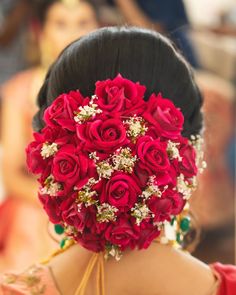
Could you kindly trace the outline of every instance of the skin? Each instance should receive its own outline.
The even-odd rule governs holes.
[[[121,260],[117,262],[113,259],[108,260],[105,264],[105,288],[106,294],[116,295],[120,294],[133,295],[190,295],[213,295],[216,285],[216,279],[209,267],[190,255],[166,245],[162,245],[157,243],[152,243],[148,250],[136,251],[138,250],[125,252]],[[50,261],[49,266],[52,271],[57,285],[62,294],[73,295],[78,287],[91,256],[90,252],[77,245],[74,245],[62,254],[55,257]],[[94,271],[88,283],[86,294],[94,294],[94,289],[96,277],[96,272]]]

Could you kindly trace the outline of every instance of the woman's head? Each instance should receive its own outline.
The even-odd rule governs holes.
[[[36,1],[36,16],[39,22],[40,26],[40,36],[41,42],[44,46],[41,50],[51,51],[47,53],[53,58],[57,58],[59,54],[68,44],[77,39],[85,35],[98,27],[98,23],[97,18],[94,7],[88,1],[70,0],[43,0],[41,1]]]
[[[186,138],[199,133],[202,126],[201,106],[202,100],[189,67],[185,61],[175,50],[169,41],[159,34],[146,30],[131,28],[104,28],[76,41],[65,49],[49,71],[38,98],[40,111],[35,118],[35,126],[39,129],[43,127],[42,120],[43,114],[47,126],[39,133],[35,133],[35,140],[27,147],[27,161],[30,171],[39,175],[40,188],[39,196],[51,221],[62,225],[69,234],[86,248],[95,251],[99,251],[116,249],[123,251],[130,247],[147,248],[154,238],[158,237],[165,223],[171,221],[174,216],[179,216],[179,220],[186,220],[185,206],[196,186],[196,176],[201,164],[201,155],[196,156],[200,141]],[[179,235],[184,236],[186,232],[180,228]]]
[[[100,29],[74,42],[65,49],[48,73],[44,84],[39,94],[38,100],[41,110],[35,118],[34,125],[36,129],[42,128],[42,113],[45,108],[50,105],[57,96],[62,93],[71,90],[80,89],[83,95],[90,96],[94,93],[94,86],[96,81],[115,77],[119,73],[124,77],[133,81],[137,81],[146,86],[147,90],[145,100],[152,93],[162,93],[164,97],[171,99],[177,107],[181,108],[185,118],[184,135],[198,134],[201,130],[202,126],[202,117],[201,113],[202,99],[198,88],[194,80],[191,69],[184,59],[175,49],[169,40],[156,32],[137,28],[120,28],[114,27]]]

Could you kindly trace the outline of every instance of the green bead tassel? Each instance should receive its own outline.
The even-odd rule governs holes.
[[[60,224],[56,224],[55,226],[54,224],[54,228],[55,232],[59,235],[62,235],[64,233],[64,229]]]
[[[65,246],[67,239],[65,238],[61,240],[60,243],[60,247],[62,250]]]
[[[183,241],[183,237],[181,233],[179,231],[176,236],[176,239],[177,243],[181,245]]]
[[[180,229],[184,232],[186,233],[187,232],[190,230],[190,223],[191,221],[189,217],[186,217],[182,219],[180,223]]]
[[[176,217],[173,217],[170,223],[171,225],[172,226],[173,226],[176,220]]]

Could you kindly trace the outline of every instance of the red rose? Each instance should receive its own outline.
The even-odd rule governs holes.
[[[184,200],[182,194],[176,192],[172,194],[171,198],[173,202],[171,213],[172,215],[176,215],[180,214],[184,207],[186,203],[186,200]]]
[[[103,252],[105,248],[105,241],[100,235],[92,234],[89,230],[85,230],[85,232],[80,236],[82,237],[78,237],[77,240],[83,247],[89,250],[97,253],[99,252]]]
[[[142,222],[142,223],[140,226],[142,227],[140,231],[140,235],[138,241],[138,245],[139,249],[147,249],[150,245],[152,241],[160,235],[160,230],[158,230],[158,228],[153,226],[153,224]]]
[[[61,197],[62,201],[60,205],[60,209],[63,213],[63,211],[66,211],[72,206],[73,202],[74,204],[78,195],[78,193],[76,192],[71,192],[73,193],[69,193],[65,196],[67,197]]]
[[[148,105],[146,110],[143,115],[144,119],[156,128],[150,128],[150,132],[156,132],[156,136],[162,136],[171,139],[177,138],[180,135],[183,128],[184,119],[183,115],[179,109],[175,107],[175,105],[168,99],[164,99],[160,94],[157,96],[153,94],[147,103]]]
[[[100,198],[101,203],[109,203],[109,204],[118,208],[122,211],[127,211],[132,208],[137,201],[138,200],[138,196],[141,195],[141,190],[136,181],[134,177],[121,172],[117,172],[107,181],[103,181],[103,189]]]
[[[87,105],[89,102],[89,98],[85,98],[81,95],[79,91],[71,91],[67,94],[63,94],[58,97],[52,104],[51,106],[47,108],[44,114],[44,120],[48,126],[54,127],[59,126],[60,126],[74,132],[76,123],[74,119],[75,113],[81,105],[82,106]]]
[[[140,168],[139,163],[137,163],[134,168],[134,172],[138,179],[140,187],[143,189],[145,189],[146,186],[149,179],[150,175],[149,169],[145,169],[145,167],[143,167],[143,164]]]
[[[169,169],[165,171],[161,171],[161,172],[157,174],[156,182],[158,186],[167,186],[165,185],[172,186],[176,186],[177,180],[177,176],[176,171],[173,166],[169,166],[171,167]]]
[[[129,247],[134,249],[135,244],[139,237],[138,227],[133,226],[130,222],[130,217],[126,216],[121,216],[117,221],[115,224],[111,224],[107,229],[105,233],[105,237],[107,241],[114,245],[118,245],[121,249],[123,251]]]
[[[184,174],[185,177],[189,177],[190,178],[197,175],[198,169],[196,165],[196,152],[193,146],[188,143],[187,139],[186,138],[186,143],[181,145],[179,152],[181,157],[182,157],[182,161],[178,162],[178,168],[177,168],[179,172]]]
[[[34,174],[41,174],[45,170],[47,165],[47,161],[44,160],[41,155],[41,151],[43,144],[35,141],[33,141],[27,146],[26,151],[26,160],[27,166],[30,172]]]
[[[164,192],[162,198],[154,197],[150,198],[148,202],[149,209],[155,214],[154,220],[155,222],[159,222],[167,220],[170,220],[170,216],[179,214],[183,209],[185,202],[181,194],[175,191],[168,190]]]
[[[143,99],[145,91],[146,91],[146,87],[142,86],[138,83],[135,83],[127,79],[125,79],[119,74],[114,80],[98,81],[96,84],[96,88],[95,93],[99,99],[97,103],[100,109],[102,109],[104,113],[112,116],[125,115],[130,115],[134,114],[139,115],[143,110],[144,103]]]
[[[45,169],[51,165],[52,156],[44,159],[41,154],[43,146],[45,143],[50,145],[54,143],[58,145],[58,149],[60,149],[60,146],[70,143],[74,144],[79,147],[79,141],[77,137],[70,134],[65,130],[59,127],[53,127],[47,126],[39,133],[34,133],[35,141],[31,142],[26,149],[26,157],[27,155],[26,161],[30,171],[35,174],[39,174],[41,173],[45,174]]]
[[[148,136],[144,136],[139,139],[136,146],[137,151],[137,155],[139,159],[138,165],[138,169],[136,169],[136,171],[142,173],[142,169],[143,170],[148,172],[149,176],[156,175],[160,172],[168,170],[170,168],[170,164],[167,153],[166,148],[167,147],[166,143],[155,140]]]
[[[165,221],[170,219],[170,216],[172,208],[172,200],[168,198],[160,199],[159,199],[156,197],[152,197],[148,202],[150,210],[155,214],[155,216],[154,221],[157,222]]]
[[[86,184],[89,178],[95,176],[95,167],[93,161],[86,156],[82,151],[77,151],[76,147],[72,145],[65,145],[60,149],[54,157],[52,167],[52,175],[54,176],[55,180],[59,182],[63,182],[70,186],[76,185],[79,188]]]
[[[164,171],[160,171],[155,173],[156,177],[156,185],[160,186],[164,186],[163,187],[167,185],[170,186],[176,186],[177,178],[176,169],[175,171],[174,167],[170,166],[170,167],[168,170]],[[144,167],[144,165],[140,165],[140,163],[136,163],[138,164],[136,165],[134,171],[138,178],[140,186],[144,189],[146,186],[150,176],[152,176],[149,169]]]
[[[46,142],[51,143],[55,143],[60,146],[67,144],[73,144],[77,146],[79,145],[79,141],[76,135],[71,134],[73,133],[67,133],[69,132],[65,129],[59,126],[60,127],[54,127],[46,126],[40,133],[36,133],[35,136],[36,140],[44,143]]]
[[[96,150],[103,154],[110,154],[122,146],[128,143],[129,141],[126,135],[126,130],[121,121],[117,119],[109,119],[104,121],[98,120],[92,122],[88,122],[84,124],[77,125],[77,134],[79,139],[85,143],[84,148],[90,151]]]
[[[61,222],[61,213],[60,206],[61,202],[62,202],[60,198],[56,197],[52,197],[48,195],[45,195],[39,194],[39,199],[43,205],[43,207],[49,217],[49,219],[52,223],[57,224]]]
[[[177,192],[170,189],[168,189],[163,193],[162,198],[165,199],[170,199],[172,203],[171,214],[172,215],[178,215],[183,209],[185,205],[186,201],[185,199],[184,201],[182,194]]]
[[[71,205],[67,210],[63,210],[62,217],[63,221],[67,223],[69,225],[73,226],[80,232],[82,232],[84,230],[86,222],[89,216],[88,215],[87,209],[83,206],[82,205],[80,209],[78,209],[78,204],[76,204],[75,202],[71,204]]]

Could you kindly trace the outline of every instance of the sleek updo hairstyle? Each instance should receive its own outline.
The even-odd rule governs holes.
[[[39,111],[34,118],[34,129],[38,131],[43,128],[44,124],[42,117],[44,111],[53,101],[56,97],[65,92],[73,90],[79,89],[84,96],[93,96],[95,81],[115,78],[119,72],[123,77],[145,85],[147,89],[145,100],[153,93],[157,93],[161,92],[163,96],[172,100],[177,107],[181,108],[185,118],[183,136],[188,137],[199,134],[201,132],[203,121],[201,110],[202,104],[202,97],[194,79],[192,70],[189,65],[178,51],[174,47],[169,39],[156,32],[144,29],[129,27],[108,27],[96,31],[74,42],[66,48],[48,72],[44,83],[39,93],[38,98]]]

